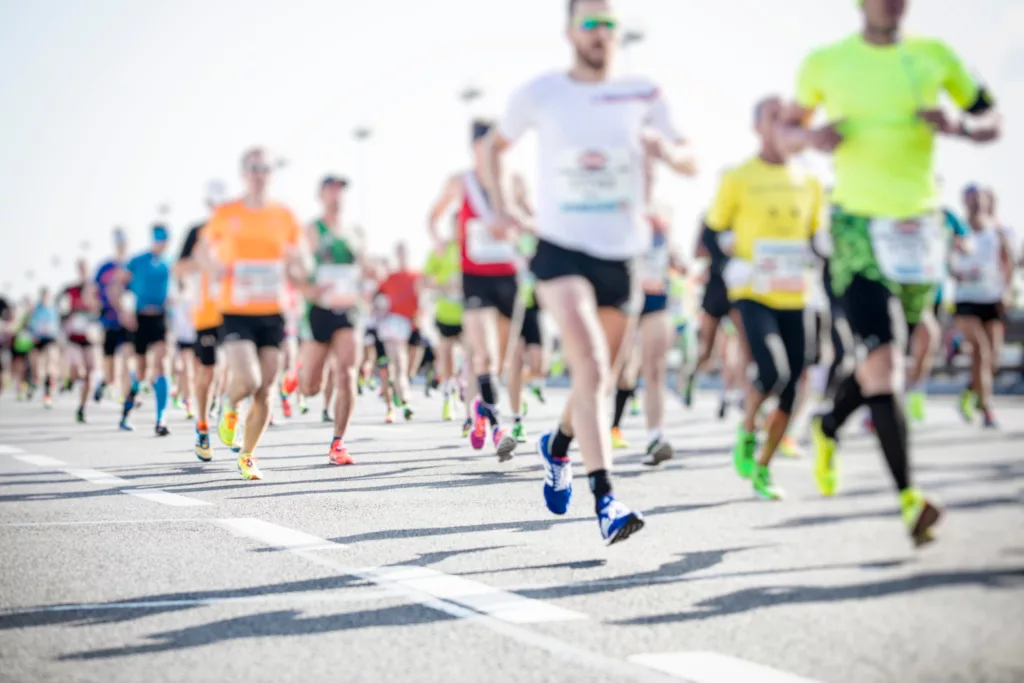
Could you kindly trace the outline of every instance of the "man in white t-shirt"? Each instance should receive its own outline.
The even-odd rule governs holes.
[[[646,220],[644,157],[648,155],[682,173],[694,173],[693,162],[672,122],[660,89],[646,78],[609,78],[608,73],[617,38],[618,22],[606,0],[570,0],[567,35],[575,52],[572,70],[547,73],[517,90],[487,147],[487,190],[492,202],[492,232],[496,238],[507,238],[519,226],[510,215],[501,183],[501,154],[531,128],[538,134],[539,190],[536,217],[538,245],[532,264],[539,301],[559,326],[574,385],[558,430],[542,436],[537,445],[546,471],[544,493],[547,506],[555,514],[565,514],[571,498],[571,466],[567,451],[573,436],[578,437],[603,537],[609,544],[623,540],[643,526],[643,517],[615,499],[610,484],[611,446],[606,391],[620,347],[626,349],[643,298],[632,262],[651,248],[651,226]]]

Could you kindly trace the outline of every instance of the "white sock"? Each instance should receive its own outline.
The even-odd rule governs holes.
[[[660,441],[662,433],[660,428],[656,428],[648,431],[648,436],[647,440],[648,444]]]

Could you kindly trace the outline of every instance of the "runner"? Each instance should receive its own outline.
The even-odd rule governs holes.
[[[44,393],[43,397],[44,407],[52,408],[52,391],[54,380],[59,371],[60,353],[57,341],[58,333],[58,315],[48,287],[41,288],[38,302],[34,305],[28,319],[27,328],[34,340],[34,348],[30,353],[29,362],[31,367],[35,372],[35,386],[43,386]]]
[[[13,354],[13,342],[14,334],[13,325],[15,318],[15,311],[13,307],[6,297],[0,295],[0,397],[2,395],[7,383],[8,379],[6,372],[4,357],[9,352]],[[10,379],[11,383],[17,381],[12,373]]]
[[[206,223],[199,223],[191,228],[187,234],[180,257],[175,267],[175,272],[178,277],[189,280],[196,300],[193,310],[192,325],[196,331],[196,342],[193,349],[196,365],[195,373],[196,425],[196,442],[194,451],[197,458],[205,462],[212,460],[212,448],[210,443],[208,421],[211,414],[211,403],[213,398],[223,386],[216,381],[217,367],[217,352],[222,336],[222,319],[215,289],[211,285],[211,280],[208,274],[202,271],[195,249]],[[223,183],[211,180],[206,189],[206,203],[211,213],[226,201],[226,192]]]
[[[994,371],[1000,357],[1005,331],[1004,300],[1012,282],[1014,267],[1012,248],[1004,232],[995,221],[989,195],[972,184],[965,189],[963,198],[967,213],[967,222],[971,231],[971,249],[966,253],[955,253],[950,267],[956,283],[955,299],[956,303],[955,326],[972,346],[972,377],[970,385],[960,397],[961,412],[968,422],[973,421],[975,407],[981,410],[985,428],[998,427],[993,413],[992,398]]]
[[[31,359],[35,346],[35,339],[28,327],[33,305],[29,298],[25,297],[18,308],[14,313],[14,318],[11,325],[12,333],[11,349],[12,353],[12,380],[17,383],[16,400],[30,400],[35,387]]]
[[[906,421],[899,397],[902,393],[906,320],[916,321],[934,296],[934,288],[944,271],[945,246],[934,183],[934,133],[985,141],[998,137],[999,120],[974,118],[968,126],[936,106],[942,90],[973,117],[991,112],[992,102],[985,88],[977,84],[955,54],[941,41],[928,38],[901,38],[900,29],[906,2],[890,0],[864,0],[860,3],[864,17],[863,31],[812,53],[802,66],[797,89],[798,100],[781,135],[788,152],[810,147],[829,153],[835,150],[836,183],[833,194],[831,277],[835,293],[844,299],[851,326],[867,347],[868,356],[838,388],[834,408],[813,426],[816,444],[816,479],[824,495],[834,494],[837,481],[835,453],[837,430],[860,405],[868,404],[877,435],[900,495],[902,516],[915,543],[928,542],[941,513],[919,490],[911,486]],[[808,127],[814,111],[824,105],[831,123],[815,130]]]
[[[134,429],[129,420],[142,379],[148,377],[148,370],[152,369],[154,378],[152,384],[156,402],[156,415],[155,434],[160,437],[170,435],[165,418],[170,389],[167,373],[167,315],[170,284],[170,267],[165,257],[169,236],[167,229],[159,224],[152,228],[152,248],[132,258],[118,274],[110,288],[109,295],[119,310],[119,318],[126,329],[132,332],[135,355],[136,374],[125,398],[120,428],[126,432]],[[134,297],[134,311],[125,310],[122,295],[125,287]]]
[[[229,371],[228,399],[219,427],[220,440],[227,446],[234,445],[239,416],[237,408],[245,399],[252,398],[237,464],[243,480],[263,479],[254,451],[269,421],[271,390],[281,368],[281,346],[284,339],[284,323],[281,304],[287,281],[298,287],[305,281],[302,228],[289,209],[267,200],[267,187],[272,169],[262,148],[253,148],[244,154],[241,162],[245,193],[243,199],[219,206],[199,236],[198,258],[204,269],[215,281],[219,290],[219,305],[223,318],[223,351]]]
[[[173,404],[176,410],[184,407],[187,419],[194,419],[192,407],[195,388],[194,367],[196,363],[194,350],[198,337],[194,322],[195,298],[198,292],[190,291],[185,279],[177,279],[177,292],[172,301],[169,310],[170,329],[176,342],[176,356],[171,363],[174,369],[173,394]]]
[[[508,241],[496,240],[488,230],[493,216],[493,199],[481,184],[485,174],[484,160],[485,142],[493,126],[492,122],[477,120],[472,123],[471,138],[475,164],[472,170],[449,179],[436,206],[458,205],[458,237],[461,247],[462,286],[465,303],[463,318],[464,339],[468,350],[468,362],[476,379],[479,396],[474,402],[473,413],[474,424],[470,434],[471,445],[478,450],[486,444],[488,428],[500,462],[512,459],[518,440],[501,426],[498,405],[498,375],[505,361],[518,294],[515,247]],[[515,414],[520,410],[521,396],[511,394],[521,386],[521,379],[509,383],[510,408]],[[434,228],[433,236],[440,250],[442,243]]]
[[[745,417],[739,429],[733,454],[735,469],[741,477],[752,480],[754,492],[763,499],[778,500],[784,496],[772,481],[769,465],[787,431],[794,408],[798,383],[803,373],[807,352],[804,319],[807,286],[806,273],[811,238],[820,225],[824,191],[817,180],[787,164],[787,155],[779,149],[773,135],[782,113],[782,101],[773,95],[759,102],[755,109],[754,123],[762,148],[757,156],[724,174],[714,203],[707,216],[707,226],[717,233],[731,229],[736,237],[731,256],[712,241],[710,248],[713,260],[728,259],[722,275],[729,286],[729,296],[740,316],[749,352],[757,371],[745,403]],[[760,458],[756,458],[757,445],[756,424],[759,411],[770,395],[778,397],[778,406],[768,422]]]
[[[458,395],[458,382],[455,367],[455,352],[462,334],[463,300],[461,282],[461,253],[458,239],[450,238],[441,248],[432,250],[423,270],[424,284],[436,293],[435,314],[435,323],[439,336],[437,351],[438,378],[443,393],[442,416],[443,421],[453,421]],[[444,209],[435,209],[431,216],[431,222],[438,220]]]
[[[99,319],[104,330],[103,349],[103,375],[95,390],[94,401],[100,402],[108,386],[120,386],[122,399],[129,394],[132,381],[128,367],[128,353],[122,353],[123,347],[132,341],[132,334],[122,326],[118,316],[119,303],[110,297],[110,290],[117,276],[127,261],[127,239],[123,230],[117,228],[113,234],[115,257],[111,260],[105,262],[98,268],[94,281],[99,310]]]
[[[721,272],[722,264],[712,261],[708,265],[700,316],[698,323],[698,357],[684,384],[683,393],[683,404],[691,408],[698,373],[704,371],[711,360],[717,347],[722,320],[729,316],[732,305],[728,297],[728,291]],[[713,234],[706,222],[706,217],[702,217],[700,225],[700,234],[694,256],[698,259],[706,259],[710,256],[707,243],[714,241],[727,251],[731,248],[731,233]],[[723,393],[720,412],[724,414],[727,402]],[[723,367],[723,376],[728,371]]]
[[[334,410],[334,433],[328,455],[329,463],[337,465],[347,465],[355,463],[343,441],[354,410],[363,339],[361,302],[363,273],[360,266],[363,243],[350,229],[343,226],[341,215],[343,190],[348,187],[347,179],[327,175],[320,184],[320,200],[323,206],[323,215],[309,229],[309,241],[316,264],[306,296],[311,303],[308,309],[308,321],[312,338],[303,344],[300,383],[304,396],[315,396],[321,389],[325,366],[330,358],[336,391]]]
[[[86,262],[81,259],[76,262],[77,282],[64,289],[58,297],[58,310],[66,310],[67,314],[63,321],[64,332],[67,339],[67,355],[70,368],[69,379],[73,382],[81,381],[79,406],[75,416],[78,423],[85,423],[85,407],[91,391],[90,383],[95,364],[92,343],[89,338],[90,312],[94,307],[95,294],[88,276],[88,268]]]
[[[532,263],[540,303],[560,326],[563,350],[571,373],[572,391],[558,429],[539,438],[538,447],[546,473],[543,496],[550,512],[564,515],[571,499],[571,462],[567,454],[571,439],[578,435],[602,536],[609,543],[620,542],[643,527],[643,517],[614,498],[610,475],[612,455],[606,397],[609,379],[618,375],[620,347],[629,348],[629,335],[641,304],[631,262],[651,247],[650,224],[644,220],[644,160],[646,153],[684,173],[694,173],[693,161],[671,122],[667,106],[657,86],[643,78],[609,79],[608,71],[617,36],[617,21],[605,0],[570,1],[567,34],[576,53],[572,70],[541,76],[516,92],[486,151],[491,236],[504,239],[517,224],[509,214],[501,181],[501,153],[530,128],[537,128],[540,177],[537,229],[540,240]]]
[[[386,358],[390,367],[391,387],[395,400],[395,406],[401,409],[406,420],[411,420],[413,412],[408,402],[409,392],[409,380],[410,348],[418,338],[414,335],[418,316],[418,289],[419,275],[409,268],[407,245],[403,242],[396,245],[397,268],[380,283],[379,292],[387,301],[387,314],[378,325],[378,334],[383,342]],[[389,404],[389,419],[391,415],[391,408]]]

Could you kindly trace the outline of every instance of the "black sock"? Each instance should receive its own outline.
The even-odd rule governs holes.
[[[892,394],[869,397],[866,402],[869,407],[877,436],[898,491],[903,491],[910,486],[908,447],[908,434],[905,413],[903,407]]]
[[[478,382],[482,406],[485,410],[485,413],[492,427],[497,424],[497,417],[495,409],[497,402],[496,394],[494,388],[494,383],[490,375],[482,375],[478,377]]]
[[[572,436],[567,435],[559,428],[556,432],[551,442],[550,450],[552,458],[563,459],[568,457],[568,451],[572,440]]]
[[[611,494],[612,489],[607,470],[602,469],[593,472],[588,475],[591,490],[595,498],[595,505],[599,504],[601,499],[605,496]]]
[[[52,378],[47,374],[44,379],[44,394],[48,396],[51,394],[52,382]]]
[[[854,374],[851,374],[840,383],[837,389],[832,411],[824,416],[822,422],[822,429],[826,436],[834,439],[838,431],[849,418],[864,402],[859,385]]]
[[[625,407],[630,398],[633,394],[634,390],[632,389],[626,390],[621,388],[617,390],[615,400],[615,408],[613,418],[613,427],[616,428],[620,426],[621,420],[624,413]]]

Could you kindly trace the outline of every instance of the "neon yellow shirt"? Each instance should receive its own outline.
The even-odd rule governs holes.
[[[878,46],[867,43],[859,33],[809,54],[801,67],[797,87],[797,103],[808,110],[824,105],[829,121],[842,121],[838,131],[845,137],[834,153],[835,181],[834,202],[849,213],[866,217],[911,218],[938,208],[938,192],[935,184],[934,163],[935,133],[915,112],[937,107],[943,90],[964,110],[972,106],[978,97],[978,84],[952,50],[940,40],[931,38],[908,38],[893,46]]]
[[[735,236],[733,257],[752,263],[753,271],[750,281],[744,286],[730,288],[729,295],[733,301],[744,299],[758,302],[775,309],[790,310],[804,308],[806,301],[806,269],[810,238],[819,227],[823,208],[823,187],[816,178],[790,166],[769,164],[756,157],[738,167],[725,172],[716,197],[706,216],[707,227],[717,232],[731,229]]]
[[[463,312],[461,272],[461,255],[458,243],[451,243],[442,255],[431,253],[423,270],[423,275],[433,278],[441,293],[436,305],[435,315],[437,322],[445,325],[456,326],[461,325]]]

